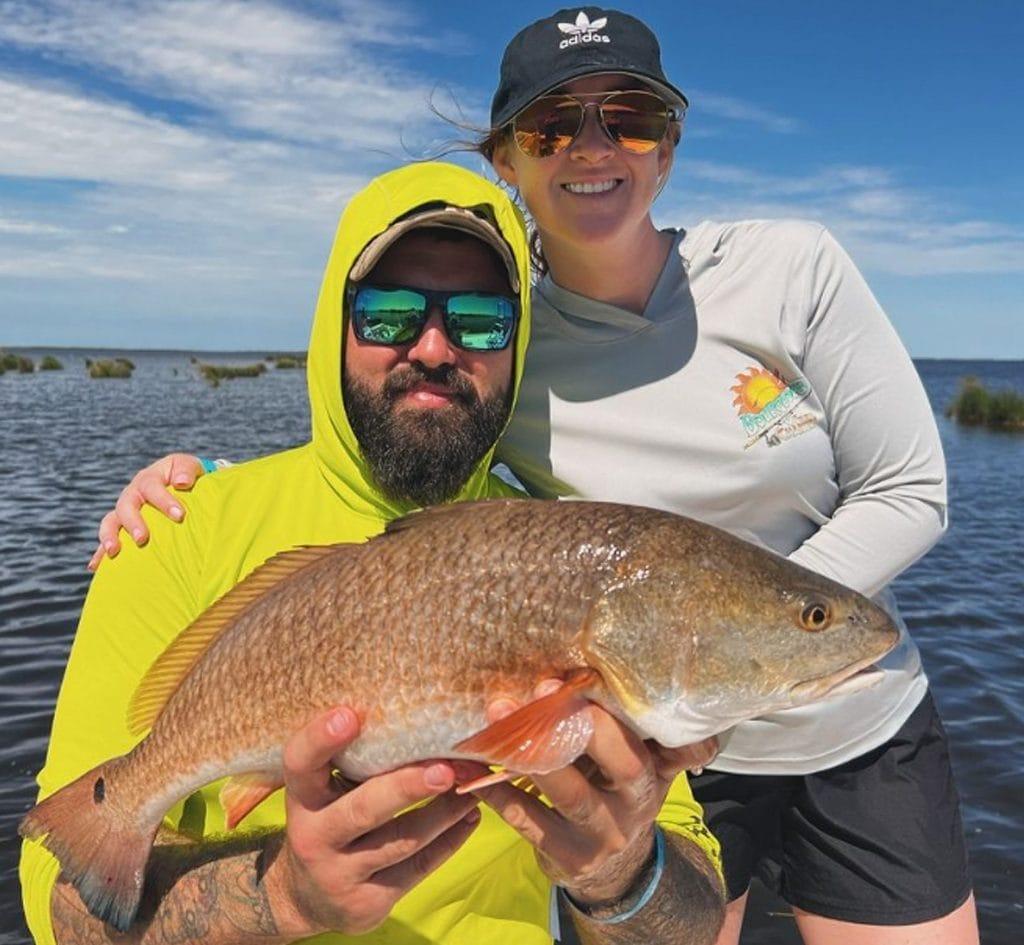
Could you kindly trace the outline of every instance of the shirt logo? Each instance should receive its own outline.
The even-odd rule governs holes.
[[[737,408],[739,419],[748,438],[744,448],[749,448],[807,397],[811,388],[807,381],[799,377],[787,383],[777,371],[769,371],[761,367],[751,367],[735,376],[737,383],[729,389],[736,395],[732,405]]]
[[[591,22],[584,11],[580,11],[574,23],[558,23],[559,30],[564,34],[568,34],[568,38],[562,40],[559,44],[559,49],[563,50],[576,45],[594,43],[611,43],[610,36],[602,35],[597,32],[607,26],[607,17],[600,17]]]

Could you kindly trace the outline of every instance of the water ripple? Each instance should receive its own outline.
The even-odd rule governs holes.
[[[186,353],[131,353],[138,369],[130,380],[90,381],[81,360],[102,352],[60,352],[68,370],[30,376],[0,375],[0,421],[7,454],[0,462],[0,695],[4,736],[0,762],[0,945],[19,945],[27,941],[18,901],[16,823],[34,796],[33,774],[41,765],[60,677],[89,578],[83,567],[94,546],[97,520],[113,501],[130,471],[171,449],[188,448],[207,455],[241,458],[293,446],[308,438],[307,399],[303,372],[283,371],[210,389],[195,378]],[[1021,720],[1024,716],[1024,674],[1021,617],[1024,612],[1024,551],[1020,515],[1024,502],[1024,438],[959,429],[940,416],[962,375],[973,374],[989,384],[1024,389],[1024,362],[919,362],[919,368],[937,414],[950,471],[951,525],[945,540],[897,582],[898,597],[921,652],[951,739],[981,912],[984,942],[1017,944],[1024,919],[1020,878],[1024,870],[1024,774]],[[775,945],[795,940],[792,919],[776,917],[780,905],[759,889],[753,896],[743,942]],[[257,359],[238,355],[218,359],[236,364]]]

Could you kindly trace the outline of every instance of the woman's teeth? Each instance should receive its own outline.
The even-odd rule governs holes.
[[[605,181],[593,182],[566,183],[561,186],[573,194],[592,194],[603,193],[612,190],[621,182],[615,179]]]

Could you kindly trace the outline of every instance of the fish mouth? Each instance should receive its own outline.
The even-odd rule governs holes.
[[[860,691],[875,685],[881,681],[883,673],[875,664],[880,657],[872,656],[854,662],[839,670],[823,676],[802,681],[792,686],[789,691],[790,696],[796,703],[809,702],[826,696],[834,697]]]

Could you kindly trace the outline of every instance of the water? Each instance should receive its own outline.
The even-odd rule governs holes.
[[[188,448],[209,456],[244,457],[290,447],[309,438],[304,372],[271,370],[259,379],[238,379],[212,389],[197,379],[187,352],[124,352],[138,367],[130,380],[90,380],[82,360],[110,353],[55,351],[65,371],[0,377],[0,723],[0,945],[27,942],[18,892],[16,824],[34,796],[33,776],[42,763],[57,688],[89,577],[84,565],[94,547],[95,527],[131,471],[172,448]],[[983,941],[990,945],[1015,945],[1024,939],[1024,655],[1024,547],[1020,513],[1024,505],[1024,436],[958,428],[940,415],[963,375],[973,374],[986,383],[1024,390],[1024,362],[922,361],[917,365],[937,414],[950,472],[951,527],[943,542],[899,581],[898,596],[923,658],[952,741],[981,916]],[[786,905],[756,889],[744,933],[744,945],[797,942]],[[260,354],[202,356],[221,363],[252,363]],[[45,351],[23,351],[37,360]]]

